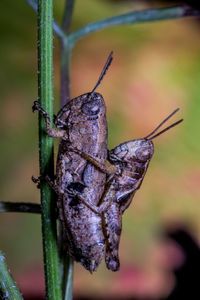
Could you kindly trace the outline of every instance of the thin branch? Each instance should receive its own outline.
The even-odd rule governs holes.
[[[71,46],[68,42],[68,36],[71,24],[75,0],[65,0],[65,4],[62,23],[62,29],[65,34],[65,38],[61,40],[61,70],[60,74],[61,80],[61,86],[60,90],[61,90],[60,94],[61,106],[63,107],[70,99],[70,72],[71,52]]]
[[[57,229],[55,207],[55,200],[53,191],[45,181],[42,181],[40,186],[41,198],[42,220],[42,232],[43,250],[45,275],[46,293],[46,300],[61,300],[61,290],[59,266],[59,251],[57,241]],[[53,16],[53,0],[38,0],[38,97],[41,105],[48,113],[51,119],[53,118],[53,41],[53,32],[52,28]],[[53,141],[45,132],[45,123],[42,117],[39,115],[39,148],[40,170],[41,175],[47,174],[52,177],[54,173]]]
[[[71,51],[72,49],[70,45],[69,47],[68,39],[66,40],[62,40],[61,43],[61,59],[60,74],[61,79],[60,96],[61,107],[63,107],[69,100],[70,102],[70,89],[71,85],[70,80],[70,69],[71,55]]]
[[[73,259],[68,255],[66,256],[65,256],[63,260],[64,264],[64,276],[63,280],[64,300],[72,300],[73,298],[73,264]]]
[[[68,34],[70,29],[72,18],[73,12],[75,1],[73,0],[66,0],[65,3],[63,18],[62,23],[62,30],[67,34]]]
[[[58,22],[53,21],[53,29],[58,38],[63,39],[65,38],[65,34],[61,28],[57,23]],[[37,12],[37,0],[26,0],[28,4],[32,7],[35,12]]]
[[[33,213],[40,214],[41,212],[41,206],[38,204],[33,203],[17,202],[8,202],[0,201],[0,213],[5,212],[12,212],[29,213]]]
[[[5,261],[5,257],[3,253],[0,250],[0,299],[20,300],[24,299],[23,298],[18,288],[9,271]]]
[[[159,21],[163,20],[176,19],[186,17],[200,17],[200,11],[192,8],[186,5],[181,6],[176,6],[164,8],[151,9],[147,9],[139,11],[135,11],[105,19],[97,22],[91,23],[80,29],[70,34],[68,38],[68,42],[73,46],[79,39],[84,37],[94,32],[99,31],[105,28],[113,26],[129,24],[135,24],[149,22]]]

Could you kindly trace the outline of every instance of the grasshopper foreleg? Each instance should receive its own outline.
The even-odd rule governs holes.
[[[38,111],[42,117],[43,117],[45,121],[45,125],[46,127],[45,129],[48,136],[55,138],[65,138],[66,140],[66,135],[67,135],[65,130],[57,129],[51,127],[50,117],[49,116],[47,112],[43,109],[38,101],[34,101],[32,108],[32,110],[33,112]]]

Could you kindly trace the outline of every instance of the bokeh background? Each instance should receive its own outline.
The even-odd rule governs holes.
[[[108,271],[103,263],[95,274],[91,275],[76,263],[74,283],[76,295],[88,297],[102,296],[106,299],[117,296],[122,298],[133,297],[137,299],[165,299],[173,289],[176,283],[176,276],[172,271],[184,263],[187,257],[181,247],[165,238],[164,232],[184,228],[198,245],[200,230],[200,208],[199,204],[200,194],[200,155],[199,125],[200,109],[200,23],[198,19],[189,18],[184,20],[175,20],[129,26],[118,26],[95,33],[80,41],[74,49],[72,60],[72,97],[90,91],[94,84],[109,52],[114,50],[114,61],[99,89],[106,101],[109,132],[109,149],[123,141],[145,136],[168,114],[177,107],[182,108],[176,118],[183,117],[184,123],[155,140],[155,153],[141,189],[137,193],[131,206],[123,216],[123,231],[120,248],[121,268],[116,274]],[[0,0],[0,92],[1,98],[0,121],[0,199],[6,201],[32,201],[39,204],[39,192],[31,181],[31,175],[38,175],[38,156],[37,115],[32,114],[31,107],[33,102],[37,97],[36,15],[24,0],[15,1]],[[39,216],[28,214],[5,213],[0,215],[0,249],[5,252],[10,269],[25,295],[32,295],[33,299],[39,299],[43,288],[41,237]],[[76,0],[74,15],[72,26],[74,30],[90,22],[126,12],[151,6],[158,7],[165,3],[136,1]],[[59,107],[59,47],[55,37],[55,66],[55,113]],[[63,9],[63,1],[55,1],[55,16],[60,21]]]

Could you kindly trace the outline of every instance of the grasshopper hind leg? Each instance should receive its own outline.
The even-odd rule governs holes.
[[[119,246],[122,226],[121,215],[118,208],[114,203],[107,212],[103,214],[103,229],[106,240],[106,251],[105,260],[107,268],[113,271],[118,271],[120,267],[120,263],[118,251],[119,251]]]
[[[120,263],[118,255],[118,252],[115,256],[113,253],[113,251],[111,252],[107,251],[106,254],[105,260],[107,268],[112,271],[115,272],[119,270],[120,268]]]

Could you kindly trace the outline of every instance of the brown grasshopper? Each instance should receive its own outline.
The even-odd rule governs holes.
[[[101,198],[103,193],[106,180],[106,176],[105,172],[101,172],[95,167],[81,156],[72,150],[74,148],[84,151],[104,165],[107,158],[107,131],[106,110],[104,100],[100,94],[95,92],[110,65],[112,61],[112,52],[111,52],[96,84],[92,91],[71,100],[59,111],[54,121],[56,128],[51,128],[48,114],[42,109],[37,101],[34,102],[33,111],[37,110],[44,117],[46,124],[46,131],[49,136],[55,138],[61,138],[58,154],[55,180],[52,181],[47,175],[46,179],[56,192],[58,196],[59,217],[61,221],[63,229],[63,239],[69,253],[75,260],[79,262],[88,270],[92,272],[97,268],[100,262],[105,255],[105,238],[102,229],[101,215],[95,213],[88,207],[87,203],[96,206]],[[83,200],[75,196],[75,193],[79,193]]]
[[[102,221],[104,233],[106,237],[106,252],[107,254],[105,258],[107,267],[113,271],[117,271],[120,265],[118,253],[122,226],[122,216],[124,212],[129,206],[135,193],[140,187],[142,183],[154,152],[154,146],[152,140],[178,124],[184,120],[182,118],[159,132],[157,132],[165,122],[169,120],[179,109],[176,109],[159,124],[150,134],[143,138],[124,142],[108,152],[108,160],[111,165],[115,167],[115,172],[111,179],[105,188],[104,197],[102,200],[102,206],[97,207],[91,206],[90,208],[95,212],[102,215]],[[87,154],[78,152],[78,153],[104,173],[106,169],[105,166],[95,159]],[[82,196],[77,193],[77,197],[81,200]],[[109,175],[109,168],[107,172]]]

